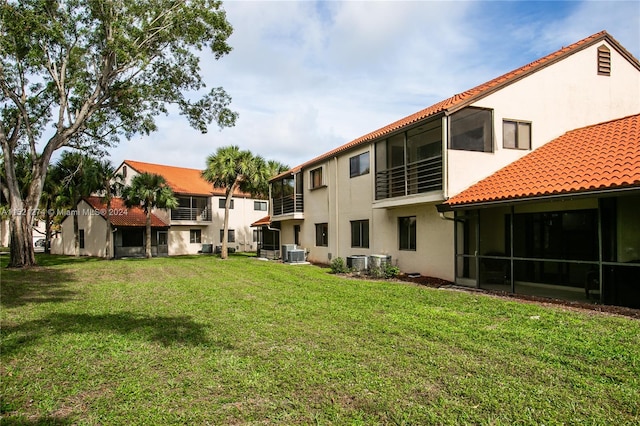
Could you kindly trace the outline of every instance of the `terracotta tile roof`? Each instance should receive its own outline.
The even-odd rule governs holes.
[[[605,31],[601,31],[586,38],[521,67],[471,89],[453,96],[406,117],[356,139],[289,170],[271,179],[272,181],[297,172],[310,165],[325,160],[343,152],[386,135],[429,117],[442,113],[451,113],[464,107],[494,92],[579,51],[605,39],[640,70],[640,62]]]
[[[142,162],[129,160],[125,160],[124,163],[139,173],[148,173],[157,174],[163,176],[174,193],[188,195],[221,196],[225,196],[225,189],[217,188],[213,188],[211,183],[202,178],[201,174],[202,170],[163,165]],[[241,197],[250,197],[250,195],[236,190],[234,196]]]
[[[270,216],[266,216],[256,221],[249,226],[254,227],[258,227],[267,225],[267,226],[271,223]]]
[[[584,192],[630,188],[640,188],[640,114],[569,131],[507,166],[448,200],[444,205],[457,206],[542,197],[553,195],[573,194]]]
[[[119,198],[113,198],[111,202],[111,209],[114,213],[109,216],[110,221],[113,226],[128,227],[142,227],[146,226],[146,216],[142,207],[132,207],[128,208],[125,204],[123,199]],[[103,202],[101,197],[91,196],[84,199],[90,206],[96,210],[98,214],[106,219],[106,203]],[[151,227],[166,227],[170,226],[152,213],[151,216]]]

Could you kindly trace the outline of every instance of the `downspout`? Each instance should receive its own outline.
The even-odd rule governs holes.
[[[335,187],[335,222],[336,236],[335,240],[336,248],[336,258],[340,257],[339,224],[339,196],[338,192],[339,188],[338,181],[338,157],[336,156],[334,157],[335,173],[335,182],[333,186]]]

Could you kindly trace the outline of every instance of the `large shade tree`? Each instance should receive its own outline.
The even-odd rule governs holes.
[[[7,0],[0,2],[0,142],[5,173],[0,185],[9,202],[12,211],[25,211],[25,215],[10,215],[11,255],[9,265],[16,267],[35,264],[31,228],[33,211],[37,209],[49,165],[54,152],[64,147],[100,152],[123,137],[129,138],[136,134],[148,134],[156,129],[155,116],[167,113],[172,105],[185,116],[193,127],[204,132],[213,121],[221,127],[234,125],[237,115],[228,108],[231,99],[220,86],[207,92],[200,73],[198,52],[207,46],[217,60],[231,51],[227,41],[232,31],[220,2],[212,0]],[[31,159],[29,181],[22,184],[15,172],[18,156],[27,152]],[[190,99],[187,94],[198,94],[198,99]]]
[[[280,172],[287,169],[287,167],[275,161],[266,161],[260,156],[254,156],[249,150],[242,150],[237,146],[219,147],[216,152],[208,156],[206,160],[206,167],[202,174],[203,178],[212,184],[216,188],[225,189],[225,208],[221,254],[221,259],[226,259],[228,255],[228,226],[231,201],[234,194],[238,191],[267,197],[268,193],[268,180]]]
[[[166,180],[160,175],[148,173],[142,173],[133,177],[129,186],[124,187],[122,191],[122,196],[127,206],[138,206],[142,207],[146,215],[145,250],[145,255],[148,259],[152,257],[151,222],[151,216],[153,209],[157,208],[162,209],[166,208],[171,209],[177,208],[179,203],[172,190],[167,184]]]

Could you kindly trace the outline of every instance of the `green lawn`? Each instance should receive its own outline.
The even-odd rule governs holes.
[[[602,425],[638,424],[640,420],[640,320],[522,303],[472,293],[423,287],[411,284],[341,278],[315,266],[288,266],[239,255],[224,261],[208,256],[108,261],[40,255],[41,267],[26,271],[6,270],[6,254],[1,258],[1,424],[28,424],[155,425],[166,424],[310,424],[333,425],[412,424],[553,425],[557,424]]]

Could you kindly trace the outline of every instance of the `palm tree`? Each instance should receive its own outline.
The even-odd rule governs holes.
[[[94,171],[96,180],[100,183],[100,191],[102,195],[102,200],[106,205],[106,219],[107,225],[106,229],[105,258],[111,258],[111,240],[112,228],[110,220],[111,206],[111,202],[113,198],[119,196],[122,191],[124,178],[122,174],[116,173],[116,170],[109,160],[97,161]]]
[[[152,209],[157,208],[164,208],[173,209],[178,207],[178,201],[165,179],[160,175],[148,173],[142,173],[133,177],[131,184],[123,189],[122,195],[126,205],[129,207],[136,206],[141,206],[145,212],[146,218],[146,234],[145,253],[147,258],[151,258],[151,217]]]
[[[274,161],[266,161],[260,156],[254,156],[250,151],[242,150],[237,146],[218,147],[217,152],[208,156],[206,162],[206,168],[202,174],[203,178],[212,184],[216,188],[221,188],[225,190],[225,207],[224,226],[222,242],[221,258],[226,259],[228,255],[227,247],[229,212],[232,197],[237,190],[255,195],[268,196],[268,180],[282,171],[287,170],[286,166]]]
[[[95,170],[96,164],[96,160],[80,153],[65,151],[54,167],[52,173],[60,179],[61,187],[61,192],[60,197],[73,212],[74,246],[74,253],[76,257],[79,256],[80,247],[78,217],[77,206],[81,199],[89,195],[100,188],[100,184],[97,180]]]
[[[216,188],[221,188],[225,190],[225,211],[221,255],[222,260],[228,258],[228,231],[229,211],[232,197],[236,190],[247,190],[250,185],[251,180],[255,177],[258,163],[262,158],[256,159],[250,152],[245,150],[241,151],[238,146],[219,147],[215,153],[208,156],[206,162],[206,168],[202,173],[203,178],[212,184]]]

